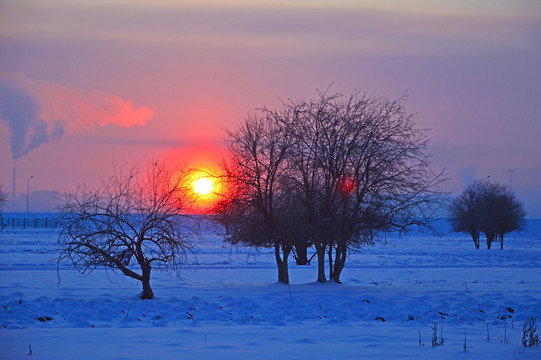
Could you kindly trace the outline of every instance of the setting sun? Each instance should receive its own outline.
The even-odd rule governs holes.
[[[211,193],[213,189],[213,183],[211,179],[207,177],[201,177],[194,182],[193,187],[194,192],[199,195],[204,196],[202,195],[207,195]]]
[[[203,214],[212,212],[214,208],[222,198],[224,189],[223,181],[222,181],[213,168],[205,167],[199,168],[191,168],[184,176],[183,185],[183,190],[185,193],[187,202],[185,210],[191,213]]]

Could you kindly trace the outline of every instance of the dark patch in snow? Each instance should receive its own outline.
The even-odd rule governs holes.
[[[46,322],[51,321],[54,319],[48,316],[43,316],[45,317],[36,317],[35,319],[41,322]]]

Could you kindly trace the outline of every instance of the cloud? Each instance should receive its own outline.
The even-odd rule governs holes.
[[[467,2],[448,4],[424,0],[412,3],[395,0],[385,2],[345,0],[332,2],[307,0],[294,2],[241,0],[227,1],[173,1],[163,0],[156,2],[119,0],[113,8],[108,1],[99,0],[74,4],[58,1],[49,1],[47,7],[32,3],[21,6],[19,1],[8,1],[5,11],[9,16],[4,17],[4,37],[23,40],[29,38],[49,41],[94,40],[122,43],[187,46],[231,47],[237,49],[256,49],[273,53],[322,52],[346,54],[357,53],[377,55],[415,55],[421,52],[436,53],[454,53],[459,50],[467,52],[474,50],[481,41],[484,47],[503,47],[537,44],[539,25],[538,6],[527,5],[528,1],[514,1],[512,6],[501,1],[492,6],[481,6]]]
[[[117,125],[125,127],[144,126],[153,114],[152,110],[143,106],[138,107],[132,101],[123,99],[116,95],[93,91],[88,91],[71,88],[58,84],[43,82],[29,88],[41,106],[40,116],[48,122],[60,121],[65,124],[65,128],[68,133],[93,131],[98,126]]]
[[[37,81],[19,73],[1,73],[0,78],[0,116],[7,123],[11,133],[10,142],[13,160],[16,161],[29,152],[48,142],[61,139],[65,134],[87,132],[92,131],[96,128],[111,125],[116,125],[124,127],[144,126],[153,115],[153,111],[144,106],[138,106],[132,101],[123,99],[117,95],[94,91],[78,89],[55,83]]]

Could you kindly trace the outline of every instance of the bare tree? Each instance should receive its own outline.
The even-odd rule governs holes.
[[[264,109],[258,112],[248,116],[242,124],[234,131],[228,131],[229,150],[230,156],[224,163],[223,169],[231,190],[223,192],[228,196],[219,203],[218,213],[228,232],[227,241],[234,245],[247,245],[257,247],[273,247],[278,271],[278,282],[289,283],[288,264],[288,258],[293,246],[281,236],[278,227],[278,218],[277,213],[279,193],[279,181],[287,170],[286,155],[290,146],[287,135],[275,117],[280,115]]]
[[[430,157],[427,151],[428,140],[425,130],[415,128],[413,115],[406,113],[402,98],[394,101],[363,95],[357,92],[347,96],[322,92],[317,99],[287,103],[289,118],[282,117],[294,139],[291,160],[292,177],[296,182],[296,192],[305,207],[311,239],[315,246],[318,258],[318,282],[325,282],[325,253],[328,257],[330,278],[338,283],[349,252],[370,244],[381,235],[389,231],[406,232],[412,226],[428,226],[434,210],[440,202],[440,186],[445,179],[443,171],[435,174],[430,167]]]
[[[487,249],[491,249],[491,243],[497,240],[500,241],[500,248],[503,249],[504,235],[524,228],[524,218],[526,214],[522,204],[518,199],[515,193],[509,189],[504,185],[494,181],[486,181],[476,180],[473,184],[466,186],[462,193],[458,197],[454,199],[450,207],[450,220],[453,231],[469,233],[476,242],[474,237],[477,237],[476,248],[479,248],[479,234],[484,232],[486,239]]]
[[[427,142],[426,131],[414,127],[413,116],[405,112],[401,99],[393,101],[362,95],[357,92],[349,96],[322,92],[317,99],[284,102],[278,110],[262,109],[259,117],[249,119],[236,131],[229,133],[231,159],[226,171],[236,184],[234,195],[225,208],[231,216],[229,224],[237,224],[228,241],[267,246],[274,244],[280,281],[287,281],[287,256],[292,251],[299,265],[307,263],[307,248],[314,245],[318,261],[318,282],[326,282],[325,265],[328,258],[330,279],[339,282],[349,252],[371,243],[386,231],[406,231],[412,225],[427,226],[432,214],[431,207],[439,202],[439,187],[444,179],[443,173],[433,173],[430,167],[430,157],[426,152]]]
[[[477,205],[480,218],[480,229],[485,235],[486,239],[487,249],[491,249],[491,245],[496,239],[498,227],[498,209],[501,201],[500,197],[505,193],[506,189],[504,185],[491,181],[478,181],[478,185],[477,187],[479,192]]]
[[[503,250],[504,238],[505,235],[514,231],[520,231],[524,229],[526,224],[524,219],[526,215],[526,212],[521,201],[517,198],[516,193],[507,188],[504,193],[499,196],[498,204],[496,208],[496,232],[501,249]]]
[[[487,244],[487,249],[491,249],[491,243],[495,241],[500,241],[500,248],[503,249],[503,243],[504,235],[511,232],[524,229],[524,218],[526,213],[521,202],[517,199],[516,194],[509,189],[504,185],[495,181],[484,181],[479,183],[480,192],[479,211],[481,215],[481,231],[485,233]]]
[[[186,260],[187,252],[192,248],[188,237],[193,230],[187,218],[182,212],[183,205],[186,200],[183,185],[183,172],[169,172],[163,163],[154,162],[141,174],[136,167],[127,172],[115,167],[113,176],[101,182],[101,187],[93,188],[82,185],[74,192],[67,192],[62,195],[60,209],[62,213],[58,243],[61,253],[58,261],[69,261],[83,274],[91,272],[99,267],[121,272],[127,276],[140,281],[143,289],[140,299],[152,299],[154,295],[150,283],[151,269],[156,268],[163,268],[178,274],[182,263]]]
[[[449,220],[453,231],[469,234],[472,238],[476,249],[480,249],[481,218],[479,204],[480,199],[479,198],[480,191],[479,187],[480,183],[477,182],[466,187],[462,193],[452,201],[449,207],[450,216]]]

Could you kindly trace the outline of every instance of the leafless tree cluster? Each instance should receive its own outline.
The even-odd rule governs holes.
[[[140,173],[136,167],[127,172],[116,167],[113,175],[102,182],[99,188],[90,188],[85,185],[79,187],[76,192],[62,194],[60,209],[62,213],[58,243],[61,250],[59,261],[69,261],[82,273],[89,273],[99,267],[115,270],[142,283],[143,290],[141,294],[141,299],[152,299],[154,295],[150,283],[151,269],[162,267],[177,274],[191,247],[188,235],[192,229],[187,229],[188,221],[182,211],[185,200],[182,173],[168,171],[164,164],[156,162],[149,166],[146,171]]]
[[[428,139],[425,130],[415,128],[413,116],[405,111],[402,98],[395,101],[354,93],[348,96],[323,92],[315,99],[284,102],[279,110],[263,108],[251,115],[235,130],[228,133],[230,157],[223,168],[234,189],[224,201],[220,212],[222,220],[229,230],[228,240],[233,244],[274,247],[278,268],[278,280],[287,283],[287,258],[292,252],[299,265],[307,263],[306,248],[314,247],[317,255],[319,282],[326,282],[326,262],[329,267],[329,279],[339,282],[349,252],[371,244],[383,234],[390,231],[406,231],[412,226],[426,226],[441,195],[440,186],[444,180],[444,173],[434,173],[430,167],[430,158],[427,152]]]
[[[525,224],[524,219],[526,214],[523,205],[517,197],[516,194],[504,185],[494,181],[483,181],[477,180],[473,184],[466,186],[462,193],[451,202],[450,209],[450,223],[454,231],[466,233],[471,236],[477,249],[480,247],[480,234],[484,233],[486,237],[487,250],[491,248],[491,244],[496,240],[500,242],[500,248],[503,249],[504,235],[517,230],[522,230]]]

